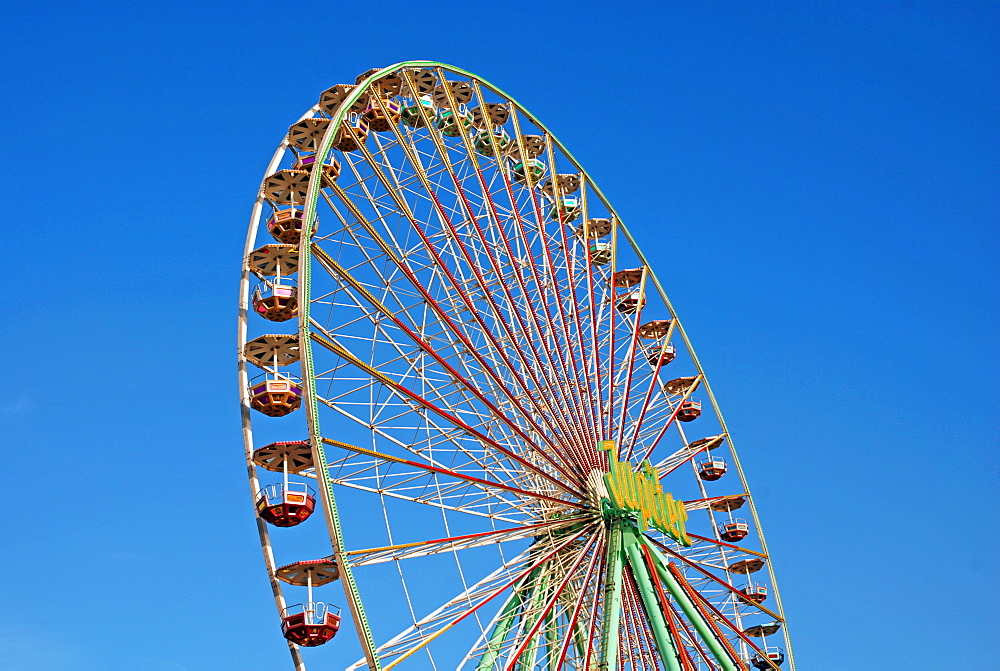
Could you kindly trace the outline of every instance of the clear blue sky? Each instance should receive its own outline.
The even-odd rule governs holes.
[[[998,11],[996,3],[777,2],[655,3],[439,3],[6,3],[0,54],[8,283],[1,340],[8,370],[0,403],[0,445],[6,470],[0,556],[0,668],[19,671],[281,669],[288,666],[263,570],[244,472],[235,377],[237,283],[250,204],[273,146],[321,91],[371,67],[416,58],[438,59],[476,72],[508,91],[546,122],[600,183],[657,269],[713,382],[756,493],[802,670],[985,668],[996,664],[998,331]]]

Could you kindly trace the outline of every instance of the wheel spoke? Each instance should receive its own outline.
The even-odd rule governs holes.
[[[426,303],[440,319],[439,323],[446,326],[464,344],[464,352],[473,357],[486,375],[491,378],[513,409],[520,409],[525,416],[545,418],[550,417],[559,417],[561,413],[554,412],[555,408],[542,408],[542,399],[534,395],[518,375],[512,378],[520,393],[513,392],[489,362],[438,301],[434,300],[413,272],[392,250],[382,239],[346,193],[335,184],[333,190],[348,207],[359,222],[378,242],[400,271],[409,278]],[[485,341],[507,371],[516,370],[505,349],[493,335],[483,318],[478,315],[477,309],[429,243],[426,235],[420,232],[420,237],[432,255],[435,266],[443,274],[458,297],[457,301],[465,311],[474,315]],[[568,462],[564,459],[562,464],[556,464],[553,456],[545,452],[538,452],[541,458],[552,463],[557,470],[564,471]],[[534,414],[526,413],[521,404],[521,398],[526,398],[536,410]],[[521,364],[532,379],[534,375],[530,366],[522,355]],[[554,454],[560,454],[557,449]]]
[[[555,486],[571,494],[582,495],[579,491],[573,489],[526,459],[514,453],[442,408],[432,403],[418,394],[400,385],[362,361],[341,345],[314,332],[313,340],[327,349],[345,359],[373,377],[402,398],[412,401],[446,421],[469,434],[482,444],[489,446],[506,457],[526,468]]]
[[[586,528],[573,534],[558,544],[551,541],[541,549],[532,546],[489,575],[436,609],[416,623],[414,627],[408,628],[378,648],[378,654],[383,661],[388,662],[386,670],[403,661],[507,590],[526,578],[537,568],[585,534]],[[357,668],[364,663],[362,659],[351,668]]]
[[[352,566],[360,566],[434,555],[444,552],[474,548],[527,539],[546,531],[552,531],[575,523],[575,520],[560,520],[553,522],[547,522],[510,529],[506,529],[441,539],[406,543],[387,547],[348,551],[344,553]]]
[[[533,641],[546,616],[550,615],[553,608],[558,602],[570,580],[596,541],[596,536],[588,541],[583,550],[579,552],[577,557],[549,598],[542,607],[540,611],[534,614],[528,613],[523,614],[524,622],[529,622],[529,616],[533,617],[533,622],[521,637],[522,643],[515,649],[507,666],[507,671],[511,671],[515,663],[519,660],[529,644]]]

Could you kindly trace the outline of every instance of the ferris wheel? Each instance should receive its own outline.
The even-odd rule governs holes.
[[[350,669],[667,669],[673,671],[795,668],[783,612],[763,533],[730,435],[690,342],[648,261],[594,181],[542,123],[500,89],[468,72],[436,62],[412,61],[366,72],[353,83],[333,86],[288,131],[268,166],[252,211],[245,252],[239,319],[239,382],[248,473],[263,554],[277,610],[275,639],[283,633],[296,668],[343,666]]]

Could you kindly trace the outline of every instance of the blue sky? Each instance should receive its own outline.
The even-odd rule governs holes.
[[[553,130],[602,186],[651,260],[687,328],[727,416],[761,510],[801,669],[987,668],[996,626],[997,442],[998,72],[998,9],[990,3],[813,2],[740,3],[506,3],[481,9],[469,3],[9,4],[2,11],[2,107],[9,292],[2,340],[8,368],[0,411],[0,438],[7,470],[0,585],[0,668],[33,671],[287,668],[255,535],[243,464],[235,380],[237,284],[249,208],[268,158],[287,127],[327,88],[372,67],[418,57],[445,61],[480,74],[512,94]]]

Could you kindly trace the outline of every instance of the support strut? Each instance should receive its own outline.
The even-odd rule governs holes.
[[[723,671],[740,671],[741,667],[732,657],[717,638],[715,632],[692,602],[683,588],[667,568],[667,560],[652,543],[645,536],[639,535],[640,540],[650,551],[655,560],[657,574],[705,644]]]
[[[640,593],[642,601],[655,641],[659,655],[668,671],[682,671],[677,648],[671,636],[663,611],[667,604],[659,604],[654,583],[644,558],[639,534],[630,526],[624,533],[624,545],[631,569]]]
[[[487,649],[483,654],[477,666],[477,671],[486,671],[493,668],[502,646],[521,610],[527,595],[526,591],[530,593],[530,587],[537,576],[538,569],[534,569],[526,579],[522,589],[515,588],[502,609],[487,643]]]
[[[622,534],[621,522],[612,522],[610,530],[610,539],[608,545],[607,568],[604,599],[604,614],[598,671],[617,671],[618,665],[620,619],[622,611],[622,582],[624,563],[624,552],[622,546]]]

